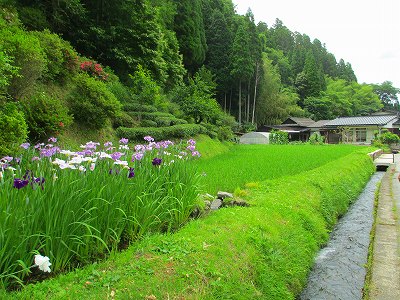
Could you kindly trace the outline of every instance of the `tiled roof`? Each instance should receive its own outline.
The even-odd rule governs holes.
[[[331,121],[332,120],[320,120],[316,122],[315,122],[307,127],[311,128],[318,128],[322,127],[327,123]]]
[[[347,126],[368,125],[385,125],[391,121],[397,118],[397,116],[395,115],[380,115],[378,116],[369,116],[349,117],[345,117],[337,118],[326,123],[325,125],[326,127]]]
[[[307,118],[290,117],[282,124],[287,125],[296,126],[296,125],[304,127],[308,127],[312,124],[315,123],[312,119],[308,118]],[[289,120],[293,121],[295,124],[288,122]]]

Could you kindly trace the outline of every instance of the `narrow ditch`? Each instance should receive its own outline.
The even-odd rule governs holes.
[[[367,262],[368,253],[368,249],[370,242],[370,234],[373,223],[373,216],[375,192],[380,181],[385,173],[383,172],[376,172],[372,177],[359,197],[350,207],[346,215],[341,218],[330,235],[330,239],[326,247],[320,250],[317,256],[312,270],[309,275],[307,286],[303,291],[299,298],[303,300],[320,299],[350,300],[362,299],[364,283],[367,270],[365,266]]]

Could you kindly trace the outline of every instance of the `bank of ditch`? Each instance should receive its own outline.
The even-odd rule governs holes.
[[[147,237],[124,252],[111,255],[107,261],[89,266],[25,288],[21,291],[2,295],[3,298],[18,299],[173,299],[295,299],[301,292],[307,280],[307,276],[314,262],[314,257],[320,247],[327,243],[330,231],[340,215],[345,213],[350,203],[354,201],[363,189],[374,170],[372,162],[364,150],[351,154],[312,170],[293,176],[263,182],[249,192],[248,200],[252,206],[221,209],[202,219],[192,221],[178,232],[170,235],[155,235]]]

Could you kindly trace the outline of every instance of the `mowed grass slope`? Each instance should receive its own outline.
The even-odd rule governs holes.
[[[221,209],[205,218],[192,221],[175,234],[163,235],[159,234],[147,237],[121,253],[112,255],[108,260],[46,281],[36,285],[30,285],[20,292],[0,296],[12,299],[273,299],[295,299],[303,287],[317,251],[328,239],[328,233],[338,216],[344,213],[349,205],[358,195],[373,172],[373,165],[364,148],[358,148],[361,152],[355,152],[314,169],[294,175],[261,182],[258,186],[249,192],[248,200],[252,203],[252,207],[244,208],[239,207]],[[326,147],[316,147],[321,153]]]
[[[208,158],[199,160],[195,162],[199,171],[203,175],[202,180],[203,189],[210,194],[214,194],[219,190],[232,192],[238,187],[242,188],[246,183],[263,181],[269,179],[275,179],[284,176],[290,176],[319,167],[331,161],[347,155],[362,148],[352,145],[325,145],[317,146],[305,144],[306,145],[240,145],[230,148],[230,151]]]

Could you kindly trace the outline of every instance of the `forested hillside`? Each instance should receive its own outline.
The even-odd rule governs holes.
[[[0,153],[9,153],[13,143],[17,144],[27,139],[36,142],[61,133],[71,126],[96,130],[115,129],[117,134],[135,139],[148,133],[174,138],[203,132],[222,140],[232,138],[232,131],[247,130],[261,124],[277,124],[289,116],[308,116],[316,119],[329,119],[339,116],[368,114],[381,109],[383,105],[392,109],[398,90],[389,82],[377,85],[358,84],[350,63],[336,57],[317,39],[311,41],[310,36],[289,30],[278,18],[274,24],[256,23],[250,9],[245,16],[238,15],[231,0],[119,0],[113,1],[95,0],[2,0],[0,15],[0,142]]]

